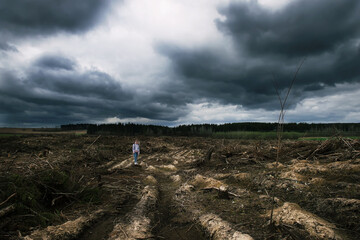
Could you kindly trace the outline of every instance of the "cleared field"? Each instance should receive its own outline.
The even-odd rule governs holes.
[[[275,165],[276,149],[275,141],[172,137],[140,137],[141,145],[140,166],[133,166],[131,148],[134,139],[129,137],[74,135],[25,135],[13,137],[0,138],[0,188],[0,239],[16,239],[20,236],[27,239],[200,239],[360,239],[360,140],[344,138],[334,138],[323,141],[284,141],[279,165]],[[275,207],[274,216],[274,225],[269,225],[270,213],[273,202]]]
[[[215,138],[226,139],[233,139],[254,140],[272,140],[277,139],[277,132],[273,131],[273,132],[249,131],[232,131],[228,132],[215,132],[210,135]],[[302,140],[303,141],[311,140],[318,141],[324,141],[332,138],[335,136],[346,136],[346,138],[355,139],[360,139],[359,133],[355,132],[337,133],[339,134],[331,133],[323,133],[323,136],[321,132],[317,133],[297,132],[282,132],[282,139]]]
[[[306,141],[325,141],[331,139],[331,137],[301,137],[303,138],[299,138],[299,140]],[[358,136],[350,136],[345,138],[352,139],[360,139],[360,137]]]
[[[232,132],[219,132],[213,133],[213,137],[217,138],[226,139],[233,139],[256,140],[267,140],[276,139],[277,137],[277,132],[265,132],[245,131],[236,131]],[[302,137],[306,134],[305,133],[295,132],[283,132],[281,136],[285,139],[297,139]]]
[[[11,136],[16,135],[35,134],[74,134],[79,135],[86,134],[86,130],[63,131],[59,130],[61,129],[53,128],[0,128],[0,136]]]

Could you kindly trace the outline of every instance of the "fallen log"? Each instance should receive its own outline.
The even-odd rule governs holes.
[[[104,215],[105,212],[103,210],[99,210],[94,213],[87,216],[82,216],[72,221],[68,221],[63,224],[55,226],[48,226],[47,228],[40,230],[36,230],[29,235],[24,237],[24,240],[36,240],[40,239],[51,240],[61,240],[74,239],[78,237],[85,229],[93,224],[97,220]]]
[[[241,233],[241,232],[234,230],[229,223],[223,220],[218,216],[214,214],[203,214],[205,215],[201,215],[198,219],[200,223],[201,226],[209,233],[210,237],[210,239],[217,240],[221,240],[225,239],[232,240],[253,240],[253,239],[250,235]]]
[[[127,216],[127,220],[123,219],[118,222],[114,227],[112,232],[110,234],[108,240],[121,240],[125,239],[129,240],[136,239],[149,239],[153,238],[151,231],[151,223],[154,218],[154,213],[153,209],[155,208],[158,197],[158,191],[155,186],[146,185],[142,192],[142,196],[140,200],[136,205],[133,211]]]
[[[279,225],[285,224],[286,225],[296,226],[300,226],[306,230],[311,236],[317,239],[332,239],[339,240],[343,238],[333,230],[337,227],[333,224],[328,222],[312,213],[308,212],[304,210],[298,205],[294,203],[286,202],[284,205],[274,210],[273,214],[275,223]]]

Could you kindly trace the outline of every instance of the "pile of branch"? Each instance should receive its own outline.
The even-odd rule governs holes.
[[[306,157],[306,159],[315,159],[327,157],[331,157],[334,155],[339,158],[340,157],[346,154],[347,158],[355,158],[359,156],[360,156],[360,144],[358,140],[354,140],[349,138],[344,138],[340,136],[330,138],[325,141],[321,144],[316,149],[309,153]]]

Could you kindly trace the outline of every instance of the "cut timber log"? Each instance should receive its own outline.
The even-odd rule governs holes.
[[[151,232],[151,223],[154,218],[154,213],[153,209],[155,208],[158,197],[158,189],[154,186],[147,185],[142,192],[142,196],[140,200],[136,205],[134,209],[128,216],[128,221],[121,220],[115,225],[113,230],[110,234],[108,240],[120,240],[150,239],[154,238]]]
[[[333,239],[338,240],[343,239],[339,235],[335,233],[334,229],[336,228],[334,224],[328,222],[312,213],[306,211],[302,209],[298,204],[286,202],[284,205],[274,210],[274,220],[277,224],[281,224],[296,225],[301,226],[313,237],[317,239]]]
[[[199,217],[199,221],[202,227],[204,227],[209,234],[212,240],[221,240],[225,239],[232,240],[253,240],[253,239],[250,235],[239,232],[234,230],[229,223],[221,219],[221,218],[214,214],[204,214]]]
[[[48,226],[47,228],[40,230],[36,230],[29,235],[23,238],[25,240],[36,240],[40,239],[51,240],[57,240],[76,239],[85,229],[93,224],[97,220],[104,215],[104,210],[99,210],[94,213],[87,216],[82,216],[72,221],[68,221],[63,224],[55,226]]]

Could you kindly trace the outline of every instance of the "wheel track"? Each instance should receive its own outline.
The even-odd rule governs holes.
[[[184,215],[174,201],[175,192],[178,187],[179,183],[174,182],[167,176],[160,173],[156,175],[159,185],[159,193],[158,212],[155,218],[155,225],[153,230],[154,236],[158,239],[164,239],[173,240],[184,239],[189,240],[196,239],[198,240],[207,239],[204,233],[200,227],[188,216]]]

